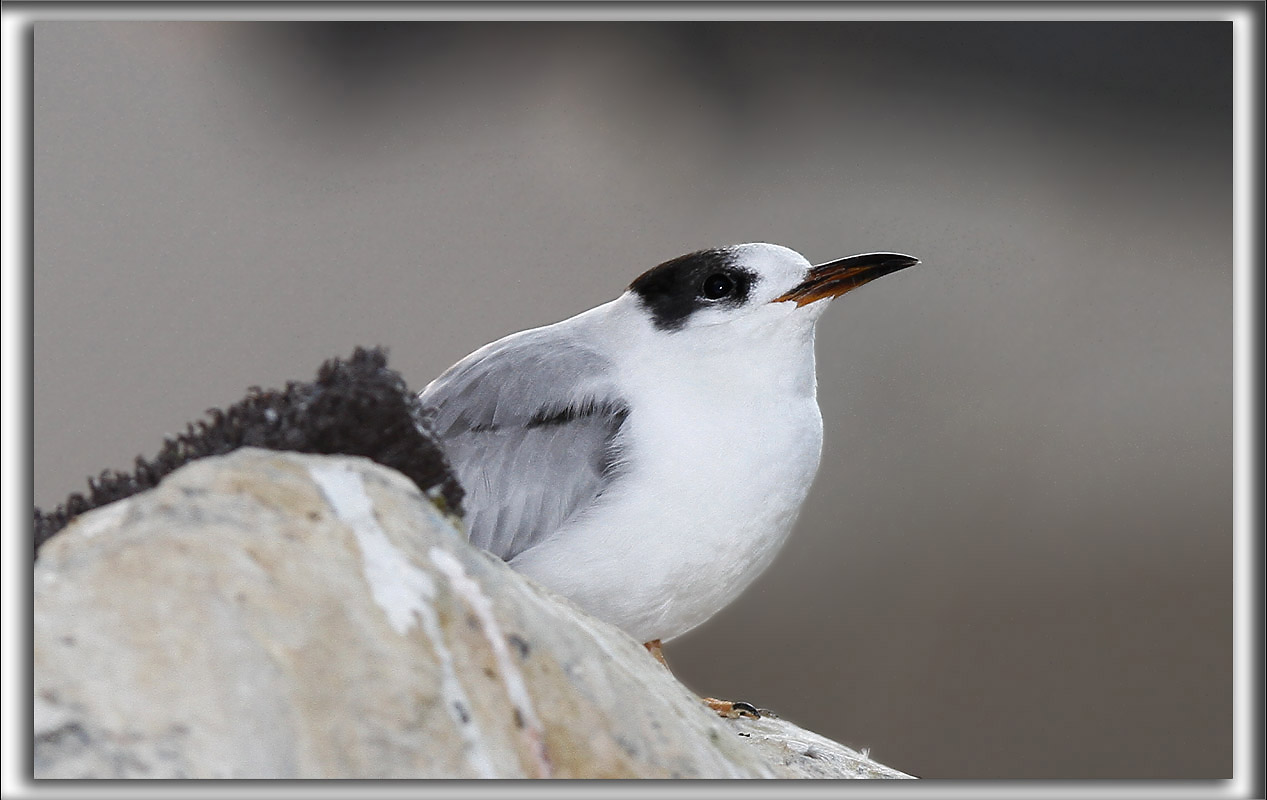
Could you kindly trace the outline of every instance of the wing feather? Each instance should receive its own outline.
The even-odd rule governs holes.
[[[467,526],[472,543],[507,560],[546,539],[574,515],[586,509],[619,474],[619,436],[629,408],[616,390],[611,362],[580,341],[551,326],[512,335],[479,350],[459,362],[425,388],[420,397],[464,489]]]

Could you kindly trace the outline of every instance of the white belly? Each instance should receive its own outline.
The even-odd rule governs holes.
[[[819,464],[823,426],[813,391],[812,376],[804,391],[771,393],[764,397],[738,392],[694,391],[689,385],[676,395],[657,390],[636,402],[624,430],[627,471],[593,507],[550,540],[518,556],[511,565],[599,617],[618,626],[642,641],[673,638],[695,627],[729,603],[767,567],[789,533]]]

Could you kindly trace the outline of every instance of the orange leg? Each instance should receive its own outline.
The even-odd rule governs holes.
[[[710,708],[723,717],[728,718],[748,717],[755,718],[761,718],[761,711],[749,703],[738,701],[724,701],[708,697],[700,699]],[[657,639],[644,643],[644,646],[653,657],[668,670],[669,666],[663,654],[661,641]]]
[[[644,643],[644,646],[657,661],[668,669],[668,664],[663,654],[661,640],[656,639],[649,642]]]

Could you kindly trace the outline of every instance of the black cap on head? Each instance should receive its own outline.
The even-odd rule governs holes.
[[[747,300],[755,275],[749,271],[736,266],[733,251],[726,249],[709,249],[693,252],[667,261],[647,271],[633,281],[629,288],[639,296],[658,330],[679,331],[693,312],[702,308],[715,305],[739,306]]]

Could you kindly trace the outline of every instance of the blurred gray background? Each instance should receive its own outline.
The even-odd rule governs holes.
[[[104,467],[125,467],[210,407],[233,403],[248,387],[311,378],[320,361],[359,345],[389,345],[393,364],[416,389],[473,348],[516,330],[556,321],[616,296],[643,269],[688,250],[748,240],[784,243],[816,261],[879,248],[912,253],[925,263],[837,301],[819,326],[819,381],[826,436],[823,466],[793,538],[769,573],[714,621],[665,647],[678,676],[699,693],[748,700],[920,777],[1231,777],[1232,502],[1231,34],[1227,23],[315,24],[37,22],[34,35],[34,503],[50,508]]]

